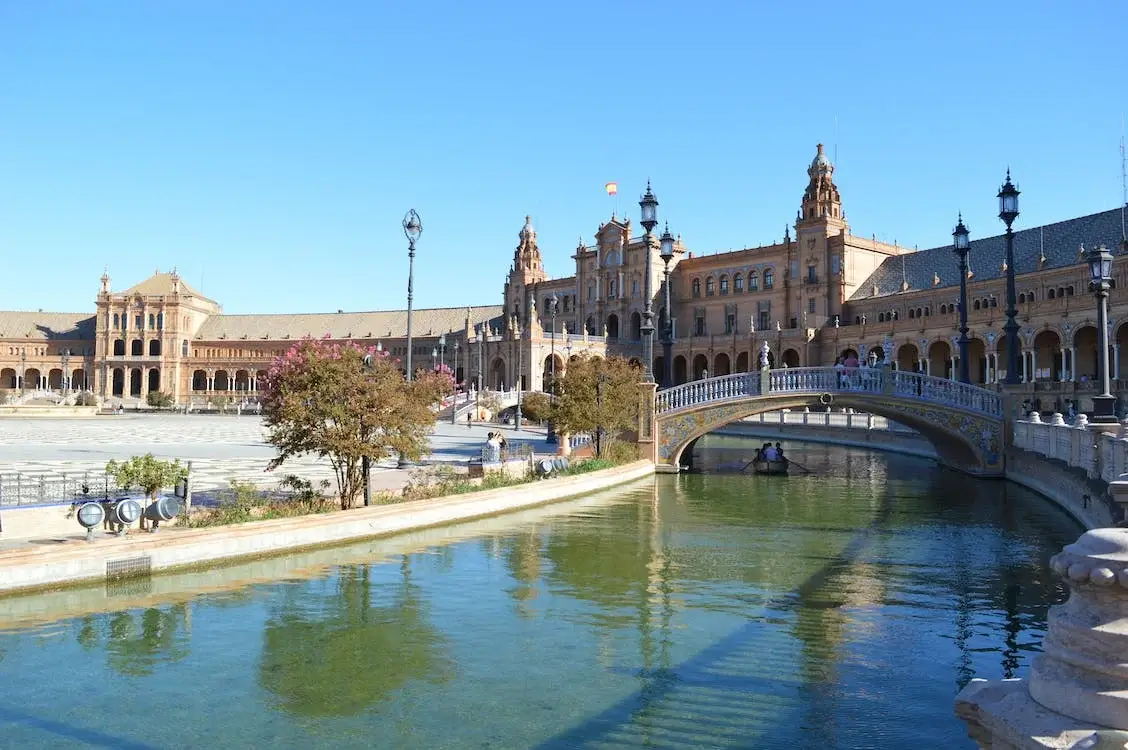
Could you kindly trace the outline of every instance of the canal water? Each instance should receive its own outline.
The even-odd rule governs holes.
[[[791,457],[812,473],[779,478],[732,473],[747,460],[748,441],[709,437],[698,448],[703,474],[662,477],[556,506],[456,527],[209,571],[0,601],[0,747],[227,748],[824,748],[972,748],[953,712],[953,697],[969,679],[1023,675],[1044,633],[1047,607],[1065,595],[1046,567],[1048,558],[1082,530],[1047,502],[1008,483],[972,480],[916,458],[825,446],[790,446]]]

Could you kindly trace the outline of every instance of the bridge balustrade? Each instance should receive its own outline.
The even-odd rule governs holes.
[[[1066,424],[1060,414],[1054,414],[1050,422],[1044,422],[1034,414],[1029,419],[1015,421],[1013,446],[1052,459],[1059,460],[1070,466],[1083,470],[1089,478],[1111,482],[1119,480],[1128,470],[1128,439],[1123,428],[1120,435],[1096,432],[1090,429],[1086,421],[1080,418],[1074,425]]]
[[[761,393],[760,373],[740,373],[691,382],[660,391],[656,397],[656,413],[662,413],[727,400],[794,393],[862,393],[885,395],[1001,417],[1004,410],[1000,394],[976,386],[924,374],[880,368],[848,368],[821,367],[817,368],[782,368],[768,371],[767,392]]]

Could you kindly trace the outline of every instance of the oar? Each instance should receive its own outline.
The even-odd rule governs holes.
[[[754,458],[754,459],[750,461],[741,468],[738,473],[742,473],[743,472],[750,466],[758,460]]]
[[[814,472],[801,464],[791,459],[787,459],[789,464],[790,465],[794,465],[809,474],[813,474]]]

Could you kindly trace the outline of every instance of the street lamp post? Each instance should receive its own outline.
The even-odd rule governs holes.
[[[559,299],[555,292],[549,299],[550,325],[550,365],[549,398],[554,398],[556,391],[555,350],[555,332],[557,312]],[[554,421],[550,418],[547,425],[546,444],[557,444],[557,438]]]
[[[660,238],[660,255],[664,264],[664,299],[665,321],[662,344],[663,348],[663,370],[662,379],[664,387],[668,388],[673,386],[672,347],[674,334],[671,301],[670,278],[670,264],[674,256],[675,239],[671,234],[667,224],[663,233]]]
[[[480,418],[480,401],[482,386],[482,376],[484,349],[484,337],[485,323],[476,327],[476,334],[478,355],[476,373],[475,412],[475,419]]]
[[[645,382],[654,382],[653,365],[653,337],[654,331],[652,301],[652,264],[651,233],[657,222],[657,209],[659,204],[648,181],[646,192],[639,202],[641,213],[641,222],[645,230],[644,243],[645,249],[644,307],[642,324],[640,330],[643,337],[644,373]]]
[[[62,385],[64,399],[69,395],[70,378],[69,377],[69,370],[70,350],[68,348],[62,350],[61,355],[62,377],[61,385]]]
[[[454,343],[454,357],[453,355],[454,369],[455,391],[452,406],[451,425],[456,424],[456,417],[458,400],[457,379],[457,371],[458,367],[460,343],[456,340]]]
[[[1007,353],[1007,373],[1005,381],[1007,385],[1019,385],[1019,325],[1016,319],[1017,314],[1016,273],[1014,257],[1012,224],[1019,214],[1018,199],[1020,192],[1012,183],[1008,168],[1005,182],[997,195],[999,202],[999,217],[1006,225],[1005,239],[1006,243],[1006,322],[1003,327],[1005,334]]]
[[[524,363],[523,362],[523,350],[524,328],[520,314],[516,315],[517,331],[517,344],[518,360],[516,378],[517,397],[515,415],[515,423],[514,427],[515,431],[520,431],[522,418],[521,405]]]
[[[1098,361],[1100,373],[1101,393],[1094,397],[1093,423],[1115,423],[1115,397],[1111,393],[1109,353],[1108,299],[1110,286],[1113,257],[1103,244],[1087,252],[1087,259],[1091,276],[1090,287],[1097,300],[1097,321],[1099,354]]]
[[[21,347],[20,356],[21,367],[20,382],[20,393],[22,397],[25,393],[26,381],[26,363],[27,357],[26,352],[26,348]]]
[[[439,340],[439,345],[440,369],[445,366],[445,357],[446,339],[445,334],[441,334]]]
[[[409,242],[409,273],[407,289],[407,311],[406,334],[407,343],[406,366],[406,380],[411,381],[413,377],[412,368],[412,319],[413,297],[413,268],[416,245],[423,229],[421,219],[415,210],[411,209],[405,216],[402,223],[404,233]]]
[[[959,327],[960,336],[958,341],[959,353],[959,381],[966,384],[970,382],[969,373],[969,348],[967,316],[967,290],[968,258],[970,250],[969,231],[962,221],[962,212],[959,216],[957,227],[953,230],[953,245],[954,251],[957,256],[960,276]]]

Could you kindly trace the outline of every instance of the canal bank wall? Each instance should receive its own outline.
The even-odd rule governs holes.
[[[1010,448],[1006,454],[1006,479],[1038,493],[1060,507],[1077,521],[1087,530],[1116,526],[1120,519],[1120,512],[1109,495],[1109,484],[1098,478],[1090,478],[1083,470],[1069,466],[1066,462],[1041,455],[1018,448]]]
[[[938,457],[931,443],[919,434],[881,429],[870,429],[818,426],[788,423],[784,424],[754,422],[735,422],[713,431],[717,435],[762,438],[766,440],[804,442],[873,449],[913,456],[934,459]]]
[[[135,534],[124,537],[102,537],[93,543],[77,540],[50,546],[29,546],[0,551],[0,595],[136,577],[347,543],[472,520],[533,507],[602,490],[653,475],[655,466],[647,460],[604,470],[461,495],[308,516],[251,522],[237,525],[196,529],[170,529],[157,534]]]

